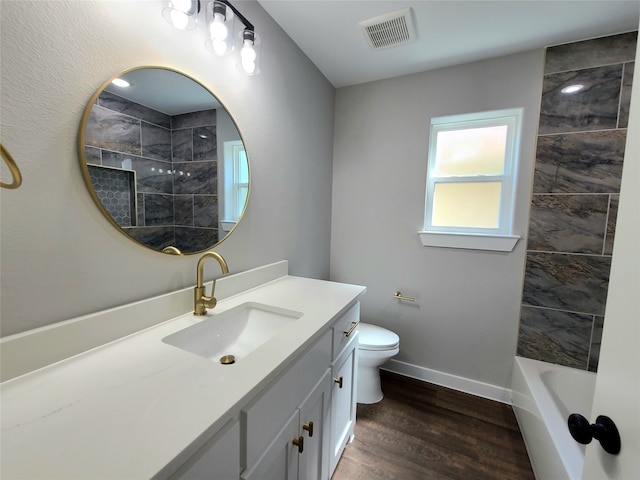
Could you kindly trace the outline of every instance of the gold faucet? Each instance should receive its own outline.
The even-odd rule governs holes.
[[[215,252],[207,252],[200,258],[197,264],[197,282],[194,291],[194,315],[202,316],[206,314],[208,308],[214,308],[217,302],[216,298],[214,296],[216,282],[215,278],[213,281],[212,292],[210,297],[205,296],[205,288],[203,282],[203,269],[206,258],[214,258],[219,264],[223,274],[228,274],[229,272],[227,263],[222,256]]]

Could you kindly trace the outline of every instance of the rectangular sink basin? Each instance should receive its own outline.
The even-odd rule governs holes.
[[[209,359],[216,362],[227,363],[234,363],[242,359],[272,338],[281,330],[292,324],[296,320],[304,315],[300,312],[284,309],[278,307],[252,302],[248,302],[220,313],[213,313],[200,322],[163,338],[163,342],[189,352]]]

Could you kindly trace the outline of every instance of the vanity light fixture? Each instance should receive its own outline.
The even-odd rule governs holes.
[[[233,10],[223,3],[219,1],[215,1],[208,4],[207,9],[207,17],[209,20],[209,28],[210,38],[205,42],[205,46],[216,55],[223,56],[230,54],[233,50],[234,24],[234,14]]]
[[[234,39],[240,46],[240,54],[237,68],[248,75],[257,75],[260,71],[260,49],[261,43],[259,35],[255,31],[253,24],[245,17],[227,0],[215,0],[207,4],[205,15],[207,20],[209,37],[205,42],[205,47],[213,53],[219,56],[230,55],[234,49]],[[177,28],[184,30],[195,28],[198,14],[200,10],[200,0],[169,0],[168,6],[162,11],[164,17],[169,23]],[[235,36],[234,29],[237,19],[243,26]]]
[[[233,50],[234,34],[234,17],[244,26],[238,34],[241,46],[238,68],[249,76],[259,73],[259,53],[260,41],[259,37],[255,32],[254,26],[227,0],[215,0],[207,6],[207,16],[209,20],[209,29],[211,38],[204,43],[210,51],[221,56],[230,54]]]
[[[197,19],[197,15],[200,11],[200,0],[170,0],[167,7],[162,10],[163,16],[167,22],[176,28],[182,30],[190,30],[196,28]]]

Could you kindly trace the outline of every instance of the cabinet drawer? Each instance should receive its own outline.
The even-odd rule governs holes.
[[[333,339],[332,361],[338,357],[352,337],[355,330],[353,327],[360,321],[360,305],[358,301],[339,319],[332,325]]]
[[[246,450],[242,463],[245,468],[251,466],[258,459],[262,452],[273,440],[293,411],[297,408],[326,372],[330,364],[331,358],[331,332],[327,331],[320,340],[298,359],[293,365],[264,395],[260,396],[243,409],[241,416],[246,428]]]

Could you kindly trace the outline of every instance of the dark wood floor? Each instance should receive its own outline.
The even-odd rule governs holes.
[[[452,479],[477,480],[486,479],[533,480],[534,476],[515,417],[510,406],[394,374],[382,371],[382,385],[385,397],[381,402],[371,405],[358,405],[354,441],[347,446],[333,476],[332,480],[373,480]]]

